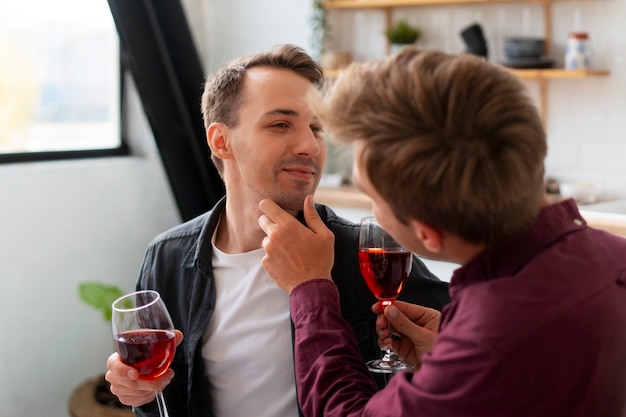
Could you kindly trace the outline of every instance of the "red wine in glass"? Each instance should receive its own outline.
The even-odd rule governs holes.
[[[382,305],[390,305],[400,293],[406,282],[411,267],[412,255],[408,250],[400,249],[396,249],[388,250],[380,248],[364,248],[359,250],[358,254],[360,269],[368,287],[373,294],[378,298]]]
[[[171,363],[176,349],[176,338],[173,324],[165,305],[158,292],[153,290],[143,290],[122,296],[112,303],[112,329],[117,351],[122,361],[138,370],[141,379],[155,379],[164,374]],[[155,395],[160,417],[169,417],[162,391],[156,391]]]
[[[140,378],[145,379],[155,379],[163,375],[167,370],[173,359],[175,352],[175,332],[166,330],[139,329],[127,331],[118,334],[116,338],[116,344],[117,350],[123,362],[135,368],[139,371]]]
[[[405,284],[412,265],[412,253],[394,240],[387,232],[382,229],[374,217],[366,217],[361,220],[358,253],[360,270],[369,289],[377,298],[382,306],[387,306],[393,303],[402,290]],[[382,373],[392,373],[402,370],[412,368],[394,353],[390,346],[382,358],[367,362],[368,369],[373,372]]]

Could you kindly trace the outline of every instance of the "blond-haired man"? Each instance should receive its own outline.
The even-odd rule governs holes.
[[[397,353],[419,366],[419,371],[396,374],[387,387],[378,393],[366,376],[355,342],[340,314],[336,288],[330,278],[333,255],[327,244],[333,238],[313,210],[312,196],[306,197],[304,215],[309,229],[296,223],[269,200],[262,201],[259,222],[266,234],[264,265],[276,282],[291,295],[291,314],[296,328],[296,374],[301,402],[307,416],[444,416],[623,417],[626,410],[626,239],[588,227],[571,199],[550,205],[544,199],[543,173],[547,146],[542,123],[520,80],[504,69],[476,57],[407,48],[398,54],[376,62],[356,64],[340,75],[319,114],[332,135],[354,144],[354,181],[372,199],[376,218],[398,241],[416,252],[451,260],[463,265],[454,272],[450,287],[452,301],[442,313],[400,301],[382,311],[378,305],[380,345],[392,344]],[[386,329],[388,321],[402,339],[393,341]],[[297,250],[306,240],[307,251]]]

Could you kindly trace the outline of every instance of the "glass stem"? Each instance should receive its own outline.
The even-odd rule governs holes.
[[[155,391],[157,405],[158,407],[160,417],[169,417],[169,416],[166,405],[165,400],[161,391]]]

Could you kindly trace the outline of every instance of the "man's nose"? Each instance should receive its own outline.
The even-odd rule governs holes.
[[[297,143],[294,149],[294,153],[301,156],[305,156],[314,157],[319,155],[322,149],[322,142],[316,134],[309,128],[299,134],[298,135]]]

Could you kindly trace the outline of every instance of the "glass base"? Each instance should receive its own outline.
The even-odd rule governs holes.
[[[369,361],[366,364],[370,372],[377,373],[392,374],[404,370],[410,370],[414,368],[414,365],[407,364],[401,360],[399,356],[392,352],[387,352],[383,358]]]

